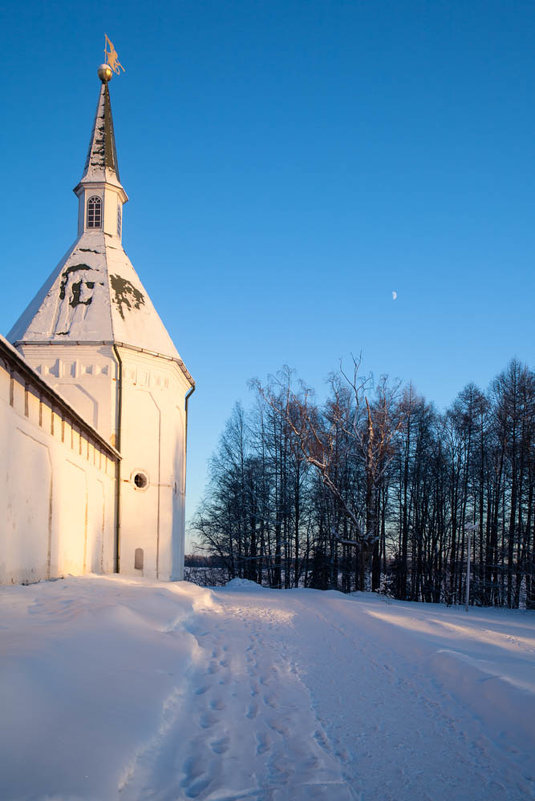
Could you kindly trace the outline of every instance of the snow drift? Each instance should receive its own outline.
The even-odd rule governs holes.
[[[213,591],[185,583],[164,584],[114,577],[82,577],[24,587],[2,588],[0,797],[5,801],[125,801],[195,799],[210,801],[315,801],[411,801],[415,799],[485,801],[535,798],[535,615],[494,609],[464,611],[432,605],[389,603],[370,595],[303,590],[273,591],[240,580]]]

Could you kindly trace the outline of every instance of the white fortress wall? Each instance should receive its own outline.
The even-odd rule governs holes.
[[[89,425],[44,381],[32,371],[21,357],[4,339],[0,338],[0,502],[3,513],[0,523],[0,584],[28,582],[61,576],[67,573],[80,574],[89,572],[110,573],[115,569],[116,508],[115,479],[119,457],[116,451]]]

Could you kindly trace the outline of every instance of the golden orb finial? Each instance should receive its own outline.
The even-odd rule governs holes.
[[[98,75],[102,83],[108,83],[113,76],[113,71],[109,64],[105,63],[99,66],[98,71]]]

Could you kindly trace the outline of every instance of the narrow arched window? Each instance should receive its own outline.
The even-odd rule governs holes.
[[[120,238],[121,234],[122,214],[121,206],[120,203],[118,203],[117,212],[117,234]]]
[[[96,196],[93,196],[88,199],[87,206],[87,228],[101,228],[102,222],[102,201],[100,197]]]

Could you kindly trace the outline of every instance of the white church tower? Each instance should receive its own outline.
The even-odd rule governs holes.
[[[31,366],[67,400],[121,455],[116,526],[116,571],[166,580],[182,578],[184,550],[187,401],[195,385],[122,246],[122,209],[128,198],[120,181],[108,84],[113,74],[108,64],[99,67],[100,94],[83,176],[74,191],[79,200],[78,238],[7,336]]]

